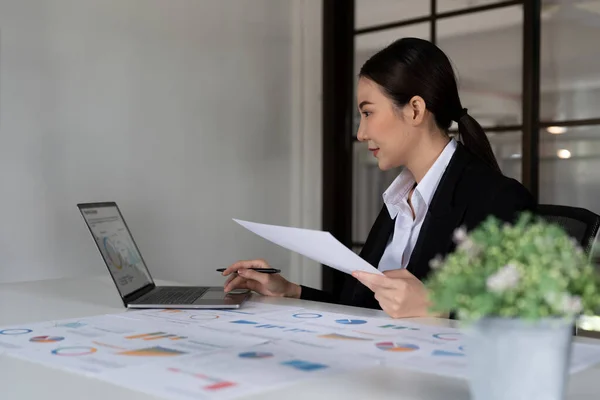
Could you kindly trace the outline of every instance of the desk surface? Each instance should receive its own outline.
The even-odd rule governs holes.
[[[296,399],[317,398],[340,399],[413,399],[426,400],[469,399],[467,381],[390,367],[377,367],[371,369],[302,382],[284,388],[247,397],[249,399]],[[25,322],[72,318],[125,311],[114,286],[110,280],[104,277],[54,280],[7,284],[0,284],[0,327]],[[33,399],[68,400],[85,398],[89,400],[121,399],[136,400],[156,398],[102,381],[43,366],[7,356],[0,356],[0,387],[2,399]],[[600,389],[600,365],[570,376],[567,400],[597,400]],[[276,304],[293,305],[319,310],[366,316],[385,317],[384,313],[379,311],[289,299],[279,299],[254,296],[254,300]],[[453,321],[438,319],[413,319],[420,323],[447,326],[451,326]],[[576,338],[577,341],[599,343],[594,339]]]

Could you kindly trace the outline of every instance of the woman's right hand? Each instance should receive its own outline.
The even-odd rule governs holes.
[[[250,260],[246,261],[239,261],[228,267],[222,274],[229,277],[225,283],[224,288],[224,292],[229,292],[235,289],[248,289],[265,296],[282,297],[300,298],[301,289],[299,285],[289,282],[279,274],[269,274],[251,270],[250,268],[271,268],[267,262],[263,260]]]

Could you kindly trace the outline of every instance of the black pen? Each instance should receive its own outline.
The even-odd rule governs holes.
[[[257,271],[263,273],[272,274],[279,273],[282,271],[281,270],[273,268],[243,268],[245,269],[249,269],[255,271]],[[223,272],[227,269],[223,268],[221,268],[216,270],[218,272]]]

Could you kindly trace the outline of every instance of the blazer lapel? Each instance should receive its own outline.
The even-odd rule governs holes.
[[[394,221],[390,217],[386,207],[384,205],[372,227],[365,244],[359,256],[376,268],[377,268],[394,228]],[[342,304],[357,305],[369,308],[379,308],[378,302],[375,300],[373,292],[361,283],[350,276],[344,289],[342,296]]]
[[[392,220],[386,207],[384,204],[373,226],[365,244],[360,254],[360,256],[376,268],[377,268],[394,228],[394,220]]]
[[[407,269],[420,280],[426,279],[430,269],[429,261],[437,255],[445,255],[455,247],[452,240],[453,232],[460,224],[466,211],[466,199],[455,195],[456,189],[463,171],[471,159],[470,153],[459,143],[455,152],[442,177],[429,207],[409,263]]]

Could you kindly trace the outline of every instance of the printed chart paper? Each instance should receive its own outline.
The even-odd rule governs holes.
[[[410,369],[444,376],[467,378],[468,351],[461,329],[417,324],[411,321],[366,317],[275,305],[250,301],[240,310],[183,310],[161,309],[137,310],[116,314],[0,327],[0,352],[31,361],[89,376],[169,399],[227,399],[276,388],[305,379],[380,365]],[[572,374],[600,363],[600,346],[574,343],[570,368]]]

